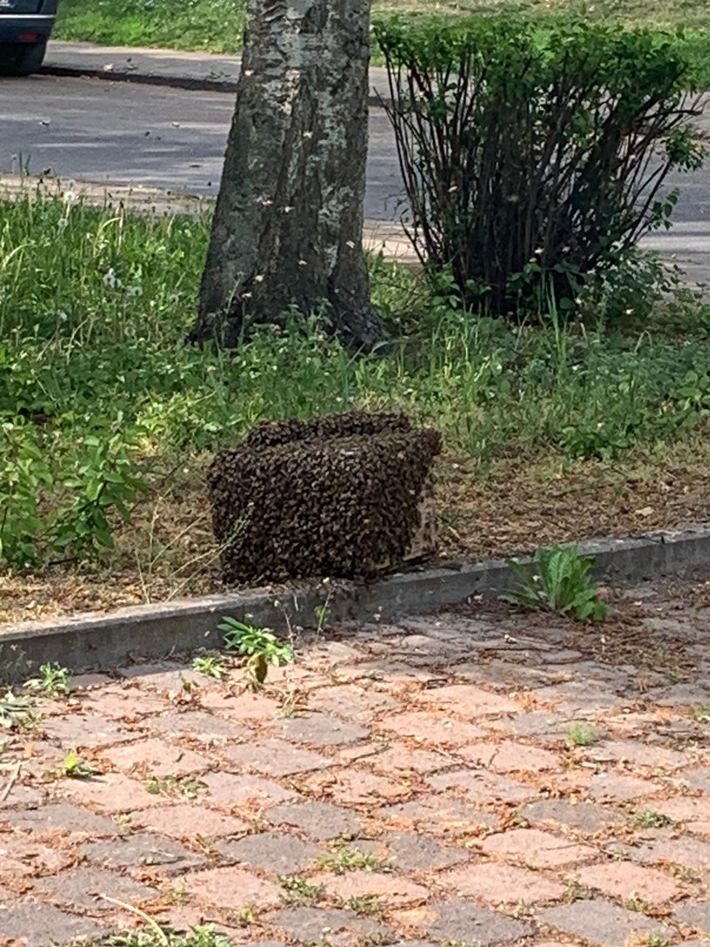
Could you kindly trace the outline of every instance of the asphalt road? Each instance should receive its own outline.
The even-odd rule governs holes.
[[[97,182],[142,185],[202,195],[217,192],[225,145],[234,103],[233,94],[191,91],[98,79],[64,78],[41,75],[19,80],[0,79],[0,171],[17,171],[24,168],[35,174],[49,168],[61,177]],[[710,277],[710,161],[706,170],[690,175],[677,175],[669,184],[681,186],[682,195],[674,217],[678,224],[670,235],[653,235],[649,242],[703,267],[701,278]],[[370,149],[365,217],[390,221],[396,217],[401,188],[392,133],[384,111],[372,108],[370,123]]]
[[[59,78],[41,75],[19,80],[0,80],[0,171],[17,171],[29,164],[29,171],[36,174],[51,168],[58,176],[90,181],[151,186],[202,195],[217,192],[234,102],[233,94],[191,91],[94,79]],[[396,154],[387,118],[381,110],[372,110],[366,217],[393,220],[400,186]]]

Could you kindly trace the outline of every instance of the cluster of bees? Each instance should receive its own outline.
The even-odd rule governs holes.
[[[432,522],[432,463],[441,450],[441,435],[433,429],[415,430],[404,414],[349,412],[304,421],[292,420],[258,425],[239,446],[219,452],[207,471],[215,537],[220,546],[223,581],[228,585],[317,577],[368,578],[401,565],[407,558],[434,553],[435,537]]]

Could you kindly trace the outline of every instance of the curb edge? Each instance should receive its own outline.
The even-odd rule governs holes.
[[[289,589],[264,588],[151,605],[122,608],[107,614],[90,614],[56,620],[22,623],[0,632],[0,678],[14,683],[43,662],[56,662],[72,671],[92,667],[121,666],[136,657],[158,659],[204,647],[217,648],[222,644],[217,622],[227,614],[265,627],[284,628],[287,614],[293,625],[307,627],[316,625],[316,610],[327,600],[331,621],[370,621],[410,613],[424,613],[477,596],[492,597],[511,588],[514,576],[503,559],[491,559],[469,564],[454,564],[396,574],[371,583],[337,581],[314,583]],[[639,581],[668,574],[682,575],[710,565],[710,523],[619,539],[593,540],[577,544],[582,554],[596,557],[595,576],[608,581]]]

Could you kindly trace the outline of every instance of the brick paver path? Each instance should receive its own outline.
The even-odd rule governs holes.
[[[70,699],[37,701],[43,717],[30,728],[7,731],[0,756],[0,943],[36,947],[119,931],[140,922],[122,903],[178,927],[209,921],[228,933],[234,944],[431,945],[525,943],[533,947],[710,944],[710,686],[710,584],[658,590],[643,586],[628,593],[622,621],[588,629],[478,606],[429,617],[337,629],[299,644],[296,664],[272,677],[271,687],[257,695],[242,690],[239,668],[219,683],[195,673],[188,662],[83,677]],[[97,772],[83,780],[60,774],[70,749]]]

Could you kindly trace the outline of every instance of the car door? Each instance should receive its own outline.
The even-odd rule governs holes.
[[[24,15],[35,14],[40,12],[43,4],[43,0],[0,0],[0,15],[5,14]]]

